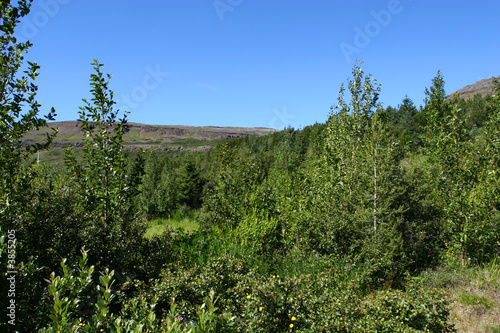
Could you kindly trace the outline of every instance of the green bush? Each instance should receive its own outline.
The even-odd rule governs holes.
[[[221,313],[229,314],[234,317],[234,328],[239,332],[283,332],[293,330],[312,332],[328,331],[333,332],[392,332],[396,331],[415,332],[452,332],[453,328],[447,322],[449,315],[447,303],[442,293],[419,288],[410,278],[405,282],[405,290],[389,289],[378,291],[371,291],[366,288],[363,270],[339,261],[337,265],[332,260],[330,267],[323,272],[305,273],[294,276],[283,276],[278,273],[266,275],[262,275],[245,260],[224,256],[210,261],[204,265],[185,268],[176,265],[168,267],[162,275],[162,279],[149,288],[145,286],[137,291],[137,295],[147,294],[148,299],[157,301],[156,310],[157,316],[167,312],[174,304],[180,316],[197,322],[196,305],[201,303],[211,289],[218,296],[217,304]]]
[[[95,60],[92,64],[95,73],[91,74],[90,84],[92,97],[90,101],[83,99],[84,106],[80,107],[79,127],[84,137],[83,157],[82,161],[77,160],[70,147],[66,153],[66,162],[70,176],[69,185],[75,188],[77,200],[74,209],[78,219],[82,221],[81,234],[85,245],[93,251],[92,260],[101,267],[109,267],[120,270],[121,275],[131,275],[137,261],[146,228],[145,224],[138,215],[134,202],[138,194],[144,167],[144,161],[141,153],[131,167],[124,151],[123,137],[128,128],[126,111],[121,119],[118,118],[120,111],[114,109],[113,91],[108,88],[111,75],[101,73],[102,64]]]
[[[169,312],[165,312],[162,318],[157,317],[155,309],[156,305],[154,298],[151,302],[146,302],[144,297],[132,298],[125,302],[120,313],[113,313],[110,306],[116,295],[112,289],[114,271],[105,270],[100,276],[98,285],[93,278],[94,266],[87,267],[88,253],[82,249],[82,256],[78,268],[72,269],[67,266],[64,259],[61,264],[62,276],[58,276],[54,273],[51,274],[48,289],[50,309],[50,323],[37,331],[41,333],[58,332],[109,332],[115,333],[126,332],[212,332],[233,332],[234,318],[229,314],[216,314],[216,299],[213,291],[209,292],[201,305],[196,306],[192,316],[196,313],[196,320],[184,320],[176,310],[177,305],[173,300]]]

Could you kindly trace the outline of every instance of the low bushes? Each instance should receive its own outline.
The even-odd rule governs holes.
[[[119,299],[122,292],[113,290],[113,272],[105,271],[99,278],[99,284],[92,280],[93,267],[86,267],[87,253],[83,252],[79,268],[72,270],[62,263],[63,272],[62,276],[51,275],[49,289],[51,304],[51,324],[38,332],[50,332],[62,330],[116,332],[284,332],[292,331],[315,332],[452,332],[453,328],[448,322],[449,312],[443,292],[421,288],[412,278],[407,277],[404,290],[389,289],[369,291],[364,286],[362,274],[355,273],[349,281],[343,279],[344,275],[352,273],[346,266],[334,265],[320,274],[301,274],[297,276],[263,275],[249,265],[247,259],[224,256],[210,260],[206,265],[187,268],[174,264],[165,269],[160,279],[149,284],[130,282],[122,287],[128,290],[128,297]],[[115,298],[122,304],[120,312],[110,312],[110,306]]]

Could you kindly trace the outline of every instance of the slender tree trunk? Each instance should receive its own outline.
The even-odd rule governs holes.
[[[377,193],[378,189],[377,178],[377,159],[378,145],[376,142],[375,146],[374,167],[374,191],[373,198],[374,202],[373,217],[374,227],[374,231],[377,232]]]

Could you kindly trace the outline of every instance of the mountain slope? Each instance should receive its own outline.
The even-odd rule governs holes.
[[[476,94],[480,93],[483,97],[489,94],[493,94],[493,86],[494,88],[493,77],[488,79],[484,79],[470,85],[468,85],[458,90],[447,96],[447,98],[453,98],[454,95],[457,94],[462,98],[467,99],[472,97]]]
[[[228,127],[206,126],[159,125],[148,125],[136,123],[128,123],[129,129],[124,137],[124,144],[126,149],[133,150],[143,149],[162,150],[206,150],[216,145],[223,140],[228,139],[244,137],[250,135],[260,136],[272,133],[278,130],[273,129],[254,127]],[[31,144],[35,142],[41,142],[45,137],[45,133],[49,132],[51,128],[58,128],[58,134],[52,145],[53,148],[65,148],[71,145],[75,147],[83,147],[83,136],[77,121],[65,121],[49,123],[49,128],[43,128],[37,131],[31,131],[25,135],[23,142],[26,144]]]

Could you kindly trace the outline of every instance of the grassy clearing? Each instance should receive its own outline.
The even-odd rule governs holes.
[[[432,288],[444,290],[447,294],[451,310],[451,320],[455,325],[458,332],[500,332],[500,263],[497,259],[492,262],[480,267],[475,266],[462,268],[441,267],[433,271],[424,272],[421,276],[422,284],[428,288]]]
[[[199,226],[194,213],[192,213],[186,216],[176,212],[169,218],[156,218],[148,221],[148,228],[146,232],[145,237],[150,239],[156,235],[161,235],[165,231],[167,227],[171,227],[175,229],[181,228],[188,232],[198,231]]]

